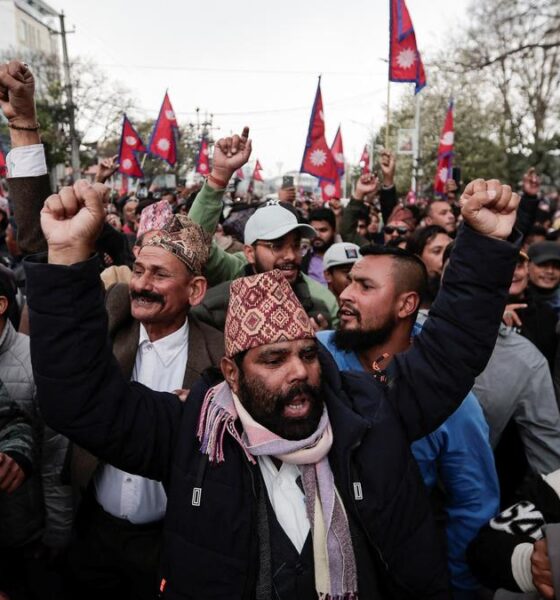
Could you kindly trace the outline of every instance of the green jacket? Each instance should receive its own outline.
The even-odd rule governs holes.
[[[215,286],[221,283],[246,275],[245,268],[248,263],[244,253],[240,252],[230,254],[223,250],[213,241],[209,259],[205,271],[209,286]],[[189,212],[189,217],[206,231],[213,235],[217,227],[222,209],[222,203],[223,191],[215,191],[209,185],[205,184],[197,196]],[[325,305],[329,313],[327,320],[331,322],[334,328],[338,323],[338,306],[335,296],[324,286],[302,273],[301,276],[308,287],[311,298],[319,304]]]

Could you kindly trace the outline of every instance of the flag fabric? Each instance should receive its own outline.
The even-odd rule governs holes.
[[[341,199],[342,195],[340,175],[335,182],[331,182],[327,180],[322,179],[319,183],[321,191],[322,197],[323,202],[327,202],[335,198]]]
[[[196,172],[204,176],[208,175],[210,171],[209,148],[208,141],[204,136],[200,142],[200,146],[196,161]]]
[[[450,100],[445,120],[441,133],[438,151],[438,161],[434,183],[434,193],[440,195],[444,195],[446,181],[452,177],[452,163],[454,151],[454,130],[453,107],[453,100]]]
[[[426,84],[426,77],[423,64],[418,49],[413,25],[404,0],[390,0],[390,38],[389,61],[389,80],[396,82],[415,82],[415,93],[419,92]]]
[[[337,169],[339,177],[343,176],[345,171],[345,162],[342,139],[341,130],[340,126],[339,126],[332,145],[331,146],[331,153],[337,166]]]
[[[367,144],[366,144],[362,153],[359,163],[362,168],[362,174],[369,174],[370,172],[370,155]]]
[[[146,153],[146,148],[139,135],[125,114],[123,120],[122,134],[118,154],[118,159],[119,167],[118,172],[122,175],[137,178],[143,178],[144,176],[141,166],[138,160],[138,153]]]
[[[176,138],[177,130],[177,123],[174,111],[170,102],[167,92],[166,92],[159,114],[152,133],[148,147],[148,151],[151,156],[160,158],[166,161],[172,167],[176,164],[177,158],[177,142]]]
[[[0,149],[0,177],[5,177],[7,173],[6,160],[5,156],[1,148]],[[0,189],[0,193],[1,195],[1,191]]]
[[[263,181],[263,178],[260,172],[261,171],[263,170],[259,160],[257,159],[253,172],[252,177],[253,180],[259,181]]]
[[[337,165],[325,138],[325,130],[323,106],[320,84],[319,80],[311,115],[307,138],[300,171],[304,172],[335,183],[337,176]]]
[[[243,168],[239,168],[236,172],[236,178],[243,180],[245,179],[245,174],[244,176]]]

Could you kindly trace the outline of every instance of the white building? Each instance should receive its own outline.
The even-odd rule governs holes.
[[[59,55],[59,37],[50,33],[59,29],[58,13],[43,0],[0,0],[0,54],[8,50],[24,53],[32,52]]]

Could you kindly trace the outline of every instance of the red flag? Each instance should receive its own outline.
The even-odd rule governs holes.
[[[257,159],[252,176],[252,179],[258,181],[263,181],[263,178],[260,172],[261,171],[263,170],[261,165],[258,159]]]
[[[311,115],[307,139],[301,166],[300,171],[305,172],[320,178],[334,182],[337,177],[337,165],[327,144],[325,137],[325,130],[322,98],[319,80]]]
[[[412,82],[416,83],[415,93],[419,92],[426,84],[426,78],[423,64],[417,46],[414,28],[404,0],[390,0],[390,39],[389,62],[389,80],[396,82]]]
[[[362,174],[369,174],[370,172],[370,156],[367,144],[366,144],[362,153],[359,163],[362,168]]]
[[[202,174],[200,175],[207,176],[210,171],[209,148],[207,138],[202,138],[200,145],[199,151],[196,162],[196,172]]]
[[[0,177],[5,177],[7,172],[6,161],[5,156],[2,150],[0,148]],[[0,193],[1,195],[1,191],[0,189]]]
[[[241,180],[244,180],[245,178],[244,173],[242,168],[239,168],[236,172],[236,177]]]
[[[450,100],[445,120],[441,133],[438,154],[438,161],[434,183],[434,193],[441,195],[445,195],[445,184],[452,174],[452,162],[454,150],[454,132],[453,109],[453,101]]]
[[[339,199],[342,197],[341,182],[339,176],[335,182],[331,182],[326,180],[320,180],[320,185],[323,202],[327,202],[335,197]]]
[[[138,153],[146,152],[146,149],[139,135],[125,114],[124,114],[122,132],[118,155],[119,168],[118,171],[124,176],[128,176],[136,178],[143,178],[144,175],[137,157]]]
[[[163,159],[171,166],[176,165],[177,155],[176,139],[177,127],[177,123],[175,114],[166,91],[158,118],[153,129],[148,148],[150,155]]]
[[[345,161],[344,156],[343,145],[340,126],[339,126],[332,145],[331,150],[332,155],[337,166],[337,170],[340,177],[345,173]]]

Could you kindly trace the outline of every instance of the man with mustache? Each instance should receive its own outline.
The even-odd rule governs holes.
[[[407,352],[391,357],[386,373],[342,373],[314,337],[313,326],[284,275],[275,270],[233,281],[225,329],[226,356],[221,363],[222,377],[207,373],[182,404],[176,397],[127,381],[113,361],[106,339],[107,327],[93,248],[104,217],[98,192],[82,182],[48,199],[42,212],[42,224],[48,243],[48,265],[40,256],[26,265],[30,307],[33,366],[43,415],[51,425],[125,471],[162,481],[168,494],[162,566],[161,596],[172,599],[329,598],[448,598],[447,575],[422,481],[410,452],[410,443],[435,429],[458,406],[492,351],[518,249],[510,241],[518,198],[498,182],[478,180],[467,186],[463,199],[464,225],[440,294],[423,329]],[[401,295],[398,311],[414,311],[414,294]],[[435,367],[445,360],[454,364],[453,372]]]
[[[201,301],[207,289],[207,283],[203,273],[208,257],[210,238],[201,228],[184,217],[179,216],[168,222],[155,241],[153,236],[137,253],[130,284],[117,284],[110,289],[105,298],[112,349],[126,378],[162,391],[180,390],[183,397],[206,368],[218,365],[223,353],[223,335],[190,315],[190,309]],[[75,581],[75,597],[90,596],[152,598],[157,590],[156,576],[166,495],[161,484],[120,470],[108,464],[101,464],[95,456],[74,445],[70,462],[72,481],[84,495],[77,517],[75,542],[69,554],[72,574]],[[26,250],[36,252],[46,248],[46,243],[39,226],[39,213],[49,186],[43,150],[36,126],[37,121],[34,100],[34,77],[23,63],[13,61],[0,67],[0,105],[9,122],[12,147],[9,157],[9,183],[17,218],[21,224],[21,239]],[[212,174],[206,187],[206,194],[215,193],[213,180],[227,179],[247,160],[250,153],[250,141],[246,130],[242,135],[220,140],[216,144]]]

